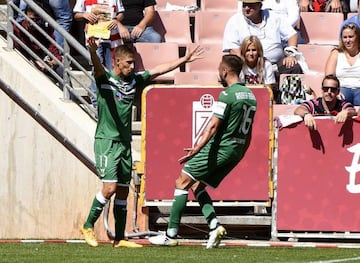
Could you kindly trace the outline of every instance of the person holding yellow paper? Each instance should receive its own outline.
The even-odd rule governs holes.
[[[101,39],[100,43],[97,50],[97,54],[100,58],[101,62],[108,70],[112,70],[112,50],[116,47],[123,44],[123,42],[118,31],[118,24],[124,17],[124,8],[121,0],[77,0],[73,9],[74,19],[79,20],[85,20],[86,22],[85,30],[86,38],[93,37]],[[96,88],[95,83],[91,83],[90,89],[93,93],[91,100],[93,106],[97,108],[96,93]]]

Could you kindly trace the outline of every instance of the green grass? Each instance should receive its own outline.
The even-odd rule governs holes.
[[[81,263],[100,262],[104,263],[109,262],[126,262],[130,263],[135,262],[149,262],[163,263],[183,262],[190,263],[194,262],[199,263],[217,262],[215,263],[239,262],[243,263],[254,262],[328,262],[360,262],[360,252],[358,249],[346,248],[313,248],[273,247],[269,248],[253,247],[221,247],[217,249],[207,250],[203,247],[197,246],[159,247],[148,246],[138,249],[130,249],[122,248],[114,250],[110,244],[102,244],[96,248],[91,248],[84,244],[60,243],[0,243],[0,262],[38,262],[55,262],[74,262]]]

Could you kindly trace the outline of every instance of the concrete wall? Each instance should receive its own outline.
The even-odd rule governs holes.
[[[91,203],[95,193],[101,189],[101,183],[93,173],[60,143],[35,121],[32,117],[0,90],[0,148],[2,152],[0,160],[1,181],[0,192],[0,212],[1,216],[0,231],[0,239],[74,239],[81,238],[79,228],[86,218]],[[8,51],[5,44],[0,38],[0,78],[6,83],[55,127],[93,161],[93,140],[96,124],[80,107],[71,102],[64,102],[62,98],[62,91],[30,65],[15,51]],[[96,231],[99,238],[103,240],[107,239],[102,223],[102,218],[97,222]],[[140,155],[135,152],[136,160]]]

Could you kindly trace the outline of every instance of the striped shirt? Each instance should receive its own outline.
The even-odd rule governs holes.
[[[116,18],[117,14],[122,13],[125,11],[123,4],[121,0],[77,0],[73,10],[74,13],[82,13],[87,12],[91,13],[92,12],[94,7],[99,7],[103,6],[104,8],[110,10],[110,19],[112,19]],[[109,40],[105,39],[102,41],[106,42],[110,41],[112,49],[118,46],[123,44],[122,39],[121,39],[117,28],[113,30],[111,32],[110,38]],[[85,27],[85,34],[87,31],[87,27]]]
[[[322,96],[318,98],[303,102],[302,105],[306,107],[310,113],[314,115],[319,114],[330,114],[335,116],[338,113],[345,109],[352,108],[353,108],[353,105],[349,102],[340,99],[336,99],[336,103],[333,109],[329,109],[331,113],[327,113],[326,110],[323,105],[322,100]]]

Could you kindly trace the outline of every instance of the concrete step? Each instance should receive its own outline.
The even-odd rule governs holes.
[[[82,97],[89,96],[89,93],[87,89],[85,88],[89,88],[91,83],[90,79],[86,76],[84,72],[75,70],[72,70],[71,72],[78,81],[74,80],[72,80],[72,84],[74,89],[75,89],[77,94]],[[91,72],[87,72],[90,74],[91,74]]]

